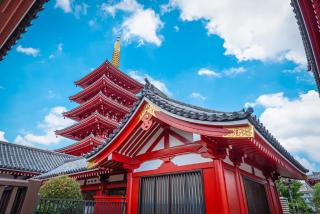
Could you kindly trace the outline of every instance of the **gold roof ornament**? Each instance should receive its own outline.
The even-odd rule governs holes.
[[[114,67],[118,68],[120,63],[120,36],[118,36],[116,41],[114,45],[114,48],[112,56],[112,63],[114,66]]]

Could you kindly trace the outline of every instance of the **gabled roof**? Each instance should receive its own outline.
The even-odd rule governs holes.
[[[0,169],[10,170],[15,171],[32,172],[38,174],[46,172],[53,169],[58,166],[77,157],[68,155],[51,151],[30,147],[0,141]]]
[[[237,121],[246,120],[250,122],[254,127],[271,145],[277,151],[291,162],[296,167],[303,172],[308,172],[308,170],[302,166],[299,162],[295,160],[291,154],[278,142],[258,119],[254,116],[252,116],[253,110],[251,107],[246,110],[231,112],[225,112],[212,110],[199,107],[183,103],[175,100],[168,97],[163,93],[151,84],[146,79],[146,84],[144,89],[142,91],[142,96],[139,97],[139,101],[135,103],[129,114],[120,122],[118,127],[109,136],[104,143],[96,148],[92,151],[85,155],[85,157],[90,158],[95,155],[108,146],[110,142],[114,139],[126,124],[142,101],[146,99],[167,112],[177,116],[177,117],[181,117],[191,121],[191,122],[210,123],[233,122]]]

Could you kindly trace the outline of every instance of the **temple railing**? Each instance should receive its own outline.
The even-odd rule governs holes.
[[[48,199],[40,198],[37,207],[35,214],[40,214],[94,214],[98,214],[102,213],[107,214],[126,214],[126,202],[99,202],[87,200],[79,200],[57,199]]]
[[[0,213],[7,214],[13,213],[16,214],[30,214],[34,213],[34,209],[36,205],[38,197],[37,193],[40,187],[41,181],[35,180],[30,180],[8,179],[0,178]]]

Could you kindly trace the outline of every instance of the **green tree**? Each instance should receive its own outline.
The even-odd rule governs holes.
[[[57,199],[73,199],[77,200],[82,199],[80,184],[75,180],[65,175],[61,176],[60,176],[52,178],[43,185],[40,189],[40,197],[42,198]]]
[[[299,211],[301,213],[312,213],[311,209],[306,203],[302,196],[303,195],[299,190],[302,185],[299,181],[280,178],[276,183],[277,188],[280,195],[287,198],[289,203],[290,214],[291,213],[295,213]]]
[[[318,211],[320,211],[320,183],[317,183],[314,187],[313,196],[313,200],[314,204]]]

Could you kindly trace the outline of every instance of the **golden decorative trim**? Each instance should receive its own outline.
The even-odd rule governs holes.
[[[155,116],[155,112],[159,111],[156,106],[153,105],[149,103],[147,104],[146,105],[142,111],[139,116],[139,120],[140,120],[144,117],[146,113],[148,113],[153,116]]]
[[[254,136],[254,129],[252,125],[248,125],[250,126],[240,127],[230,128],[226,128],[227,130],[232,131],[232,132],[223,136],[223,137],[228,138],[253,138]]]
[[[87,168],[90,169],[94,168],[96,164],[94,161],[89,161],[87,165]]]

